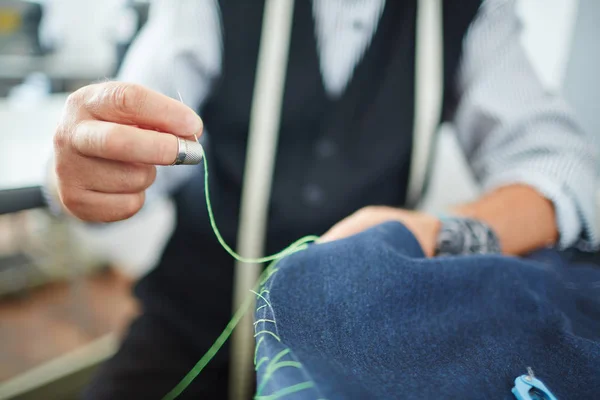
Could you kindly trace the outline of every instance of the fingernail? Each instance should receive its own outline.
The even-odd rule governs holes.
[[[186,118],[186,125],[191,132],[190,133],[190,134],[195,135],[197,135],[201,133],[203,127],[203,123],[201,119],[198,115],[193,112],[190,112]]]

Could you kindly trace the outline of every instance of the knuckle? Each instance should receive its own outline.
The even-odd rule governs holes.
[[[55,163],[55,172],[57,176],[63,180],[68,178],[71,172],[71,169],[68,163],[61,159],[57,159]]]
[[[135,90],[124,84],[118,84],[113,86],[109,89],[107,94],[110,101],[117,111],[124,113],[128,108],[128,106],[135,95]]]
[[[84,101],[82,100],[84,96],[82,93],[83,89],[80,89],[76,92],[70,94],[66,101],[63,111],[53,137],[55,150],[62,149],[71,145],[71,139],[73,132],[82,120],[81,110],[83,106]]]
[[[94,122],[90,121],[86,122],[85,121],[78,124],[74,127],[71,139],[74,147],[78,152],[89,155],[100,156],[104,153],[106,146],[107,134],[98,128]]]
[[[70,193],[74,190],[77,191],[85,186],[81,184],[85,179],[85,175],[82,171],[81,164],[77,157],[70,156],[66,157],[60,156],[54,161],[54,171],[59,183],[59,189],[66,193]]]
[[[80,107],[84,108],[93,115],[97,116],[101,107],[106,100],[105,95],[107,92],[107,83],[103,84],[95,84],[84,87],[74,93],[79,101]]]
[[[64,127],[59,125],[54,135],[53,140],[54,149],[59,150],[63,149],[67,147],[69,143],[68,136],[67,138],[68,133]]]
[[[146,99],[146,92],[140,86],[132,84],[118,83],[108,87],[108,93],[107,93],[109,101],[114,107],[117,112],[124,114],[129,114],[133,112],[138,113],[144,106]]]
[[[72,188],[63,186],[59,188],[59,192],[61,200],[65,208],[75,215],[77,216],[80,214],[80,210],[85,206],[83,198],[79,192]]]
[[[87,89],[86,88],[82,88],[72,93],[67,97],[65,105],[65,109],[68,111],[77,110],[83,105],[84,101],[84,93],[85,93]]]
[[[76,123],[84,113],[90,100],[94,98],[95,90],[91,90],[91,85],[83,87],[72,93],[67,97],[61,118],[62,122]]]

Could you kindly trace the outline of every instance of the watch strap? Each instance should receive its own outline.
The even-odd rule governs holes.
[[[501,248],[497,236],[488,224],[476,219],[459,217],[441,218],[441,227],[437,238],[436,255],[440,256],[447,255],[490,254],[497,254],[501,253]]]

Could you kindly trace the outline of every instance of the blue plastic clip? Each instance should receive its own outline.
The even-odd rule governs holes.
[[[532,369],[528,367],[528,374],[519,376],[514,381],[515,385],[512,389],[512,392],[517,400],[557,400],[556,398],[544,384],[534,376]]]

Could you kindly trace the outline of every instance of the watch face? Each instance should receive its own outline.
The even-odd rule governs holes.
[[[438,235],[437,246],[437,255],[444,255],[481,254],[496,254],[501,252],[498,239],[494,233],[488,225],[478,220],[463,218],[450,218],[442,221],[442,226]]]
[[[463,229],[454,221],[447,220],[442,222],[442,226],[438,235],[437,250],[438,255],[456,255],[463,254],[464,249],[466,248],[465,241],[465,234]]]

